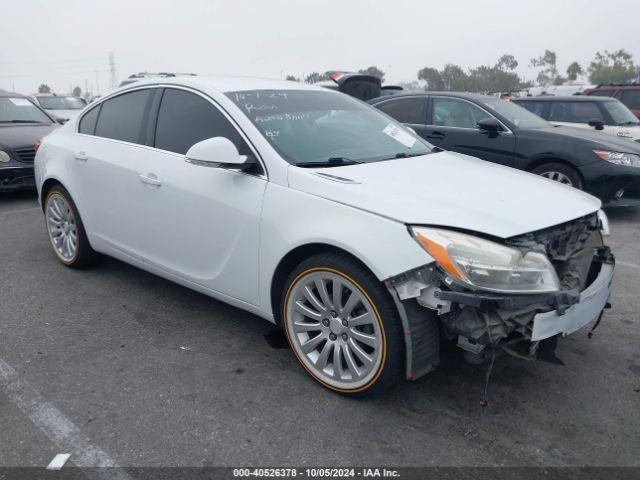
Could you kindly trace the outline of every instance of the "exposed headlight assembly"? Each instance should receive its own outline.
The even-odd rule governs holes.
[[[614,164],[626,166],[640,167],[640,155],[631,153],[626,153],[606,151],[594,150],[595,154],[602,159]]]
[[[0,150],[0,163],[8,163],[10,160],[10,156],[4,151]]]
[[[559,291],[559,281],[554,268],[545,254],[534,252],[528,252],[524,254],[519,250],[474,236],[448,230],[424,227],[412,227],[411,232],[420,245],[426,250],[449,275],[473,288],[496,292],[513,293],[541,293]]]
[[[597,214],[600,224],[600,231],[603,236],[609,236],[610,234],[610,228],[608,218],[605,212],[601,209],[597,212]]]

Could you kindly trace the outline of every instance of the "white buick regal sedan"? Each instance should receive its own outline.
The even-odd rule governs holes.
[[[283,327],[295,357],[315,380],[334,391],[350,394],[377,393],[402,378],[415,379],[438,366],[440,343],[456,342],[470,361],[481,363],[498,351],[534,359],[543,347],[599,318],[607,303],[615,259],[604,242],[608,227],[598,199],[571,188],[524,172],[433,147],[383,113],[342,93],[291,82],[252,79],[190,77],[141,81],[104,96],[42,141],[35,162],[37,182],[51,247],[62,264],[74,268],[88,267],[102,255],[109,255],[263,317]]]

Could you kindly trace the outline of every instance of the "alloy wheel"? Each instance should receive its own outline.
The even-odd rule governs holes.
[[[354,390],[370,382],[378,374],[384,355],[384,336],[378,314],[368,297],[352,280],[335,272],[319,269],[312,272],[301,274],[292,285],[286,300],[286,319],[288,335],[296,354],[307,370],[324,383],[341,390]]]
[[[570,186],[574,186],[572,181],[568,176],[561,172],[555,171],[546,171],[539,174],[544,177],[561,183]]]
[[[78,246],[78,230],[74,213],[71,207],[65,197],[58,193],[54,192],[48,196],[46,206],[46,222],[50,240],[55,252],[63,262],[68,263],[73,261],[77,254]]]

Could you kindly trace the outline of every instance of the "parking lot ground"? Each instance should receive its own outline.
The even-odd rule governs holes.
[[[486,370],[465,364],[456,349],[446,352],[438,370],[415,382],[404,383],[376,398],[353,400],[330,393],[312,381],[294,360],[268,322],[110,258],[92,270],[76,271],[60,266],[50,249],[34,194],[0,195],[0,366],[4,365],[5,378],[0,367],[0,464],[4,466],[46,466],[57,453],[72,453],[70,462],[83,463],[92,447],[120,466],[264,466],[305,465],[450,466],[640,466],[640,209],[610,209],[611,241],[618,263],[610,309],[591,340],[583,330],[560,341],[557,353],[565,365],[524,361],[505,356],[496,361],[489,392],[489,407],[481,408],[478,401]],[[16,381],[23,387],[23,396],[16,396]],[[88,442],[81,450],[72,438]],[[40,402],[53,414],[43,416]]]

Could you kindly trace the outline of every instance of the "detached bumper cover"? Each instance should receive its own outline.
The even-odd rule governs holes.
[[[609,297],[614,268],[614,264],[603,264],[597,277],[590,286],[580,293],[579,302],[571,306],[561,315],[556,310],[537,314],[534,318],[533,324],[532,341],[538,341],[562,333],[566,335],[576,331],[597,318],[601,313],[605,306]]]

